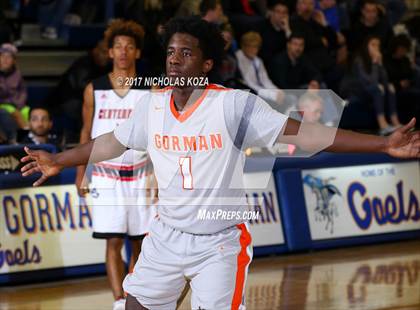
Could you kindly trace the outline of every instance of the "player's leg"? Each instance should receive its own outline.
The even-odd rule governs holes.
[[[122,284],[125,274],[125,267],[124,262],[122,258],[121,252],[124,242],[124,238],[109,238],[106,242],[106,267],[108,280],[110,284],[113,295],[115,300],[124,299],[124,293],[122,289]]]
[[[144,235],[142,237],[134,239],[129,237],[130,239],[131,251],[131,255],[129,263],[129,267],[128,272],[130,273],[133,271],[135,263],[137,262],[140,253],[141,247],[141,246]]]
[[[131,195],[125,198],[125,201],[127,217],[127,232],[131,242],[132,254],[130,258],[129,269],[131,273],[138,258],[141,248],[142,241],[149,231],[150,224],[156,215],[156,207],[152,205],[148,205],[147,202],[146,191],[141,188],[132,188],[126,191]],[[140,187],[142,180],[136,186]]]
[[[125,310],[149,310],[143,306],[139,303],[137,299],[132,296],[128,294],[126,299],[126,303]]]
[[[177,301],[176,309],[180,309],[179,308],[182,304],[190,289],[190,285],[188,280],[180,296]]]
[[[191,303],[192,309],[245,309],[245,298],[244,294],[248,268],[252,258],[252,252],[251,237],[245,224],[240,224],[235,228],[210,236],[198,236],[204,240],[196,240],[195,244],[206,244],[207,249],[203,248],[203,252],[196,257],[202,257],[197,265],[188,270],[187,276],[191,275],[191,288],[192,292]]]
[[[125,238],[127,235],[127,216],[125,207],[121,198],[120,190],[121,186],[119,182],[111,181],[105,178],[97,176],[92,176],[92,182],[93,186],[91,192],[91,199],[93,206],[93,238],[106,239],[106,251],[105,255],[107,274],[108,279],[115,300],[113,309],[124,309],[125,300],[122,288],[122,283],[125,273],[125,268],[121,253]]]
[[[144,238],[139,258],[132,273],[126,276],[123,283],[123,288],[125,292],[133,297],[140,304],[145,308],[157,310],[175,309],[177,301],[186,283],[183,271],[184,267],[185,248],[186,248],[185,234],[170,228],[156,219],[151,224],[149,234]],[[131,300],[129,309],[136,309],[137,303]]]

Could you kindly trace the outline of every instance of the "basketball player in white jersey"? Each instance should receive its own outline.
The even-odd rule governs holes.
[[[332,132],[336,135],[333,140],[325,149],[331,152],[383,152],[401,158],[420,158],[420,132],[410,132],[415,124],[415,119],[388,137],[367,135],[310,124],[305,125],[273,110],[264,102],[254,95],[237,90],[229,90],[216,85],[195,88],[184,85],[165,90],[142,98],[129,120],[117,127],[113,133],[103,135],[90,142],[75,149],[57,154],[25,149],[28,155],[22,158],[22,162],[28,162],[22,169],[24,177],[39,171],[42,175],[33,185],[40,185],[50,176],[58,174],[63,168],[85,163],[89,161],[96,162],[118,156],[127,148],[148,151],[154,166],[159,188],[158,218],[153,220],[148,236],[144,240],[140,256],[133,273],[126,277],[123,284],[124,290],[128,293],[126,309],[173,309],[186,281],[190,281],[192,293],[191,309],[245,309],[244,290],[248,266],[252,258],[251,239],[246,223],[241,218],[233,217],[221,219],[207,218],[199,220],[198,213],[205,211],[240,212],[246,205],[242,183],[244,154],[242,150],[250,146],[270,146],[276,142],[298,145],[302,150],[315,150],[324,137]],[[173,78],[190,77],[205,77],[220,59],[224,42],[217,27],[196,18],[179,18],[170,21],[166,28],[166,39],[167,54],[166,65],[167,75]]]
[[[125,237],[130,238],[132,253],[130,260],[129,267],[131,271],[138,257],[142,239],[148,231],[150,222],[153,216],[151,207],[146,206],[146,200],[144,188],[151,166],[148,162],[146,153],[132,150],[128,150],[118,158],[98,163],[93,166],[92,178],[90,188],[93,207],[93,238],[106,239],[106,266],[108,279],[115,299],[114,309],[124,309],[125,305],[124,293],[122,287],[122,282],[125,275],[121,251]],[[105,39],[109,48],[109,56],[112,60],[113,66],[112,72],[95,80],[88,84],[84,92],[83,115],[83,124],[80,140],[81,145],[103,134],[111,132],[122,122],[128,118],[141,97],[147,92],[127,82],[136,77],[136,59],[140,58],[143,30],[137,23],[115,20],[109,26],[105,33]],[[85,196],[88,188],[84,182],[86,166],[79,166],[77,171],[76,184],[80,196]]]

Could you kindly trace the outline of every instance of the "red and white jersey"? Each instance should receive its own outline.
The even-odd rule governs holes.
[[[131,115],[136,104],[139,103],[141,97],[148,93],[148,90],[130,89],[123,97],[116,93],[112,86],[108,74],[93,81],[92,82],[94,93],[94,113],[92,125],[91,136],[92,139],[104,134],[112,131],[121,123],[128,119]],[[116,168],[121,167],[135,167],[140,165],[145,161],[147,157],[146,153],[133,150],[127,150],[122,156],[102,163],[95,166],[112,167]]]
[[[171,89],[155,92],[141,98],[142,102],[138,104],[129,120],[118,126],[114,132],[117,139],[129,148],[140,150],[147,150],[152,161],[159,188],[159,201],[158,212],[162,221],[173,228],[190,233],[199,234],[212,234],[245,221],[232,215],[247,209],[247,205],[243,183],[243,168],[245,160],[243,149],[250,146],[269,146],[273,145],[287,119],[285,115],[276,112],[256,96],[242,91],[223,88],[217,85],[211,84],[201,94],[195,102],[188,103],[183,112],[178,112],[174,103]],[[209,216],[202,217],[203,213],[210,214],[226,211],[231,215],[222,219]]]

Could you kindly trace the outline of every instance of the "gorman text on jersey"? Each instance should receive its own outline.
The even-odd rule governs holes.
[[[166,135],[154,134],[154,142],[156,149],[164,150],[177,151],[207,151],[221,149],[223,148],[222,136],[220,133],[213,134],[194,136],[188,136]]]

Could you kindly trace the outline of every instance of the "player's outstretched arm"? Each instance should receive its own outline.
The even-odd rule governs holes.
[[[301,149],[311,152],[317,152],[323,150],[331,152],[350,153],[358,152],[363,153],[371,152],[376,153],[383,152],[395,157],[404,158],[420,158],[420,131],[412,131],[417,120],[414,118],[407,124],[397,130],[391,135],[387,137],[372,135],[362,134],[346,130],[332,128],[319,125],[298,122],[289,118],[286,127],[278,139],[279,142],[298,145]]]
[[[27,147],[25,147],[26,156],[21,159],[21,162],[26,163],[21,169],[22,175],[24,176],[28,176],[38,172],[43,173],[37,181],[32,184],[35,186],[39,186],[50,177],[56,175],[65,168],[99,162],[118,157],[123,154],[126,149],[115,137],[113,132],[111,132],[100,136],[89,142],[78,146],[72,149],[56,154],[52,154],[42,150],[32,150]]]

